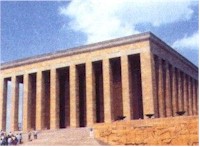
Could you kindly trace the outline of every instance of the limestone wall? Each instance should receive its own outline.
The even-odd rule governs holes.
[[[199,144],[198,137],[198,116],[182,116],[180,117],[163,118],[155,119],[138,120],[128,121],[118,121],[111,123],[102,124],[98,124],[94,125],[94,130],[95,138],[111,145],[197,145]]]

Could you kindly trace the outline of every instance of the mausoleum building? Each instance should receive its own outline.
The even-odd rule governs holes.
[[[5,63],[1,64],[0,77],[0,129],[6,130],[6,116],[10,115],[11,123],[10,129],[13,131],[18,130],[19,100],[19,84],[23,84],[23,116],[23,131],[27,131],[31,129],[43,130],[44,129],[56,129],[70,127],[82,127],[91,126],[95,123],[103,123],[115,121],[124,115],[126,120],[172,117],[180,115],[198,115],[198,68],[185,58],[153,34],[149,32],[111,40],[60,51]],[[8,82],[11,81],[11,114],[7,114],[6,111],[8,92]]]

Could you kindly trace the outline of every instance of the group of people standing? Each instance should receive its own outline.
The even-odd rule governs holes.
[[[0,143],[1,147],[3,145],[15,145],[23,143],[22,142],[22,133],[18,133],[14,134],[15,133],[9,132],[8,134],[5,132],[1,130],[0,133]]]
[[[33,131],[29,131],[28,134],[28,141],[32,141],[32,137],[33,135],[34,139],[37,139],[37,134],[39,133],[35,130]]]
[[[9,146],[11,145],[15,145],[22,144],[22,135],[21,131],[20,133],[13,133],[11,132],[7,133],[1,130],[0,133],[0,146],[4,146],[5,144],[5,146],[9,145]],[[32,141],[32,139],[37,139],[37,134],[39,133],[35,130],[31,131],[29,131],[28,134],[28,141]]]

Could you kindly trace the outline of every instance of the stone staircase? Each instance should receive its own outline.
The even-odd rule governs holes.
[[[67,129],[51,130],[46,130],[38,132],[38,139],[33,139],[31,140],[33,141],[28,141],[28,137],[27,134],[23,134],[23,144],[20,145],[24,146],[56,146],[54,145],[61,146],[69,146],[67,145],[76,146],[94,146],[107,145],[97,140],[90,136],[90,132],[89,128],[65,128]],[[33,138],[33,136],[31,137]]]

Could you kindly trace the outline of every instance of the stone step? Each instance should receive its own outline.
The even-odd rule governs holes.
[[[39,131],[38,134],[38,139],[33,139],[33,135],[32,137],[32,141],[28,141],[28,134],[23,134],[23,141],[24,141],[22,145],[31,146],[35,146],[40,145],[44,146],[59,145],[80,145],[97,146],[104,145],[104,144],[96,140],[92,137],[90,136],[90,132],[89,128],[68,128],[64,129],[54,130],[49,130]]]

